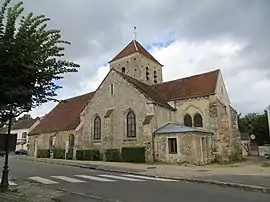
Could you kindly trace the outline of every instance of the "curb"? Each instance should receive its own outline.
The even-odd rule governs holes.
[[[97,165],[82,165],[69,163],[61,162],[57,162],[44,160],[34,159],[25,159],[17,158],[17,159],[30,161],[47,163],[61,165],[73,167],[83,168],[87,169],[103,171],[108,172],[120,173],[125,174],[131,174],[143,176],[158,178],[170,179],[196,183],[205,184],[209,184],[216,185],[224,187],[229,187],[241,189],[247,191],[254,192],[258,192],[270,194],[270,187],[259,186],[255,185],[250,185],[237,183],[227,182],[218,181],[202,179],[192,178],[182,177],[178,177],[160,176],[148,174],[142,174],[138,172],[126,171],[114,169],[109,169],[100,167]]]

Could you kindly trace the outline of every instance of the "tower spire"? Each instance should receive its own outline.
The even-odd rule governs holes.
[[[135,26],[133,26],[133,27],[134,40],[136,41],[137,35],[137,29],[136,31],[137,27]]]

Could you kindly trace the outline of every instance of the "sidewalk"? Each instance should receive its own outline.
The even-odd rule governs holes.
[[[224,165],[214,164],[204,166],[184,165],[145,164],[140,164],[96,161],[80,161],[74,160],[52,159],[38,159],[31,157],[14,157],[17,159],[34,161],[80,167],[84,168],[115,172],[128,173],[152,176],[178,179],[195,182],[216,184],[226,186],[238,187],[245,189],[255,189],[270,193],[270,160],[266,160],[262,158],[249,158],[248,160],[236,163]]]

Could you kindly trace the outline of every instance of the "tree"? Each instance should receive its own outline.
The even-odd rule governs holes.
[[[254,141],[260,145],[262,145],[270,142],[269,135],[268,121],[267,116],[267,112],[265,111],[264,113],[260,114],[254,113],[250,113],[242,117],[241,118],[241,114],[238,115],[238,123],[240,132],[244,132],[250,134],[254,134],[256,138]]]
[[[64,45],[69,45],[70,43],[61,39],[60,30],[51,29],[47,29],[47,23],[50,19],[43,15],[34,16],[32,12],[25,16],[21,15],[24,9],[22,1],[13,6],[10,5],[11,0],[6,0],[3,4],[0,11],[0,99],[0,118],[2,123],[8,121],[8,135],[10,134],[12,118],[16,117],[25,112],[29,112],[33,108],[50,101],[59,101],[54,97],[57,95],[55,91],[62,87],[54,81],[61,79],[65,73],[73,72],[77,72],[78,64],[61,59],[64,55],[63,51],[65,50]],[[6,154],[6,159],[8,162],[7,155]]]
[[[32,118],[30,114],[24,114],[23,116],[18,118],[18,120],[20,120],[31,119]]]

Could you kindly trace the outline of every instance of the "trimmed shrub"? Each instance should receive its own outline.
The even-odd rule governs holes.
[[[58,159],[65,159],[65,149],[57,148],[53,150],[53,158]]]
[[[77,150],[76,153],[76,159],[79,160],[87,160],[96,161],[101,160],[101,158],[100,151],[95,149],[86,149],[84,150]]]
[[[48,149],[41,149],[37,151],[37,158],[50,158],[50,150]]]
[[[145,163],[145,147],[129,147],[131,148],[125,147],[127,148],[122,148],[122,161],[124,162],[141,163]]]
[[[105,155],[106,161],[115,162],[120,162],[121,160],[120,150],[118,149],[108,149],[105,151]]]

